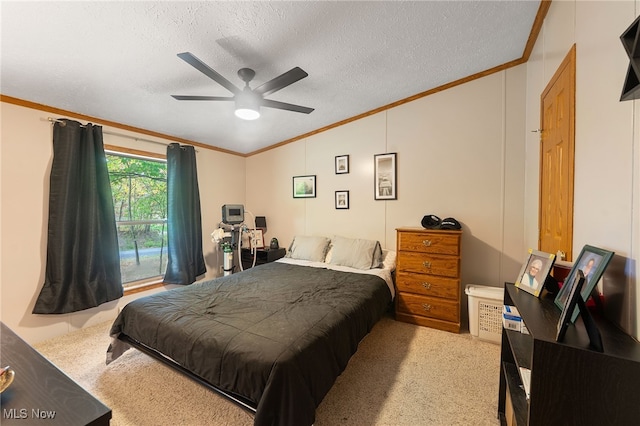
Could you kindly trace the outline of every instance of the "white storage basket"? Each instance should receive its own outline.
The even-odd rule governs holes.
[[[502,333],[502,314],[504,295],[504,289],[502,288],[474,285],[470,284],[466,286],[465,291],[468,297],[469,319],[469,328],[471,335],[480,339],[500,344]]]

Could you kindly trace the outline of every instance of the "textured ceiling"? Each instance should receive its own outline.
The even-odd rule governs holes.
[[[532,1],[404,1],[348,2],[344,1],[146,2],[21,2],[1,1],[0,94],[246,154],[350,118],[522,57],[540,2]],[[234,117],[232,102],[177,101],[169,95],[231,96],[228,91],[177,57],[177,53],[189,51],[237,86],[245,85],[237,76],[237,70],[248,66],[256,71],[253,88],[298,65],[310,75],[266,98],[316,108],[310,115],[262,107],[262,118],[249,122]]]

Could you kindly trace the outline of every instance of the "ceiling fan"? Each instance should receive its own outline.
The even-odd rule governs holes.
[[[265,83],[254,89],[249,88],[249,82],[255,77],[255,71],[249,68],[243,68],[238,71],[238,75],[245,83],[244,89],[240,89],[220,74],[189,52],[185,52],[176,55],[210,78],[218,83],[235,95],[230,97],[212,96],[182,95],[172,95],[174,99],[181,100],[216,101],[235,101],[236,106],[235,115],[246,120],[257,119],[260,115],[260,106],[309,114],[315,109],[263,98],[308,76],[306,72],[300,68],[296,67]]]

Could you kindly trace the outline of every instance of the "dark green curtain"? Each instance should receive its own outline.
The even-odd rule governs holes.
[[[168,262],[164,279],[166,283],[187,285],[193,283],[197,277],[206,273],[202,245],[202,231],[200,202],[195,153],[194,146],[181,146],[175,142],[167,146],[167,178],[168,212],[167,216],[168,224]]]
[[[123,293],[121,279],[117,233],[112,196],[103,144],[102,127],[89,124],[85,125],[69,120],[61,120],[54,123],[53,136],[53,158],[50,177],[48,232],[45,282],[36,301],[33,314],[56,314],[73,312],[91,308],[122,297]]]

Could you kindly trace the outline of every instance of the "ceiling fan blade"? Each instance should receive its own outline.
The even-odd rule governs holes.
[[[292,69],[269,81],[254,89],[253,91],[264,96],[275,92],[304,78],[308,76],[308,75],[305,71],[298,67]]]
[[[234,97],[207,96],[189,95],[170,95],[174,98],[178,100],[185,100],[208,101],[230,101],[234,100]]]
[[[237,94],[241,92],[241,90],[228,80],[220,74],[211,68],[199,59],[189,52],[183,52],[176,55],[207,76],[215,81],[224,87],[232,93]]]
[[[263,99],[261,103],[262,106],[267,107],[297,112],[308,114],[315,110],[314,108],[310,108],[292,104],[271,100]]]

